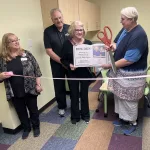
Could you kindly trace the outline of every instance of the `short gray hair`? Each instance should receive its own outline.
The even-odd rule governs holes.
[[[121,10],[121,14],[127,17],[128,18],[132,19],[136,22],[138,18],[138,12],[136,8],[134,7],[127,7],[125,8],[124,8]]]
[[[50,10],[50,15],[52,18],[53,13],[56,11],[60,12],[62,14],[61,10],[58,8],[54,8]]]

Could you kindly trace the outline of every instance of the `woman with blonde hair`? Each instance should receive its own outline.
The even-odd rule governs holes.
[[[68,78],[88,78],[90,75],[88,68],[85,67],[81,68],[75,68],[73,64],[73,45],[87,44],[90,45],[92,44],[91,41],[87,40],[84,38],[85,34],[84,26],[83,26],[82,22],[78,21],[74,21],[70,26],[68,32],[70,36],[70,39],[65,42],[63,46],[62,52],[62,56],[61,61],[64,66],[68,69]],[[75,124],[80,121],[80,118],[84,120],[87,124],[89,121],[90,117],[89,110],[88,95],[88,91],[89,81],[85,80],[69,80],[68,83],[69,83],[71,102],[71,120],[72,124]],[[81,112],[79,109],[79,93],[81,93]]]
[[[18,37],[15,34],[11,33],[5,33],[2,39],[2,44],[0,54],[0,82],[4,82],[6,93],[7,100],[12,102],[15,108],[23,128],[23,132],[22,139],[26,139],[30,133],[31,129],[30,120],[33,128],[34,137],[36,137],[40,135],[40,124],[38,111],[37,104],[37,97],[42,90],[40,79],[41,73],[39,66],[36,60],[32,54],[28,51],[21,48],[20,46]],[[31,76],[34,78],[28,78],[20,77],[23,76]],[[30,115],[30,119],[29,121],[27,109],[28,108]],[[22,75],[20,76],[15,76],[16,75]]]
[[[138,76],[145,75],[147,70],[147,66],[148,46],[148,41],[147,36],[144,30],[141,26],[137,24],[138,14],[138,13],[135,7],[128,7],[121,10],[121,23],[123,27],[122,29],[116,37],[114,41],[114,43],[112,43],[110,47],[107,47],[108,51],[109,50],[113,49],[114,53],[115,64],[117,68],[117,72],[116,75],[113,74],[112,69],[110,69],[110,72],[108,74],[109,77],[123,77]],[[112,122],[116,126],[121,126],[126,124],[126,122],[129,122],[129,128],[123,131],[124,135],[129,135],[133,133],[136,129],[137,125],[136,121],[138,116],[138,103],[139,101],[142,97],[144,93],[145,83],[145,78],[122,78],[124,79],[113,80],[109,80],[108,85],[108,89],[114,93],[115,107],[115,112],[120,115],[119,116],[119,120]],[[104,65],[103,67],[107,69],[111,68],[112,65]]]

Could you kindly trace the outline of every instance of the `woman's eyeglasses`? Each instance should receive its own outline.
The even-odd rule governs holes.
[[[20,41],[20,39],[15,39],[17,40],[11,40],[7,43],[15,43]]]

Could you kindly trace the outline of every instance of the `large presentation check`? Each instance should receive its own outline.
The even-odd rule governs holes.
[[[74,64],[74,66],[77,67],[88,67],[101,66],[103,64],[108,64],[110,60],[109,58],[109,54],[108,53],[104,48],[105,45],[103,44],[95,44],[91,45],[83,44],[81,45],[73,46]]]
[[[113,57],[111,52],[107,52],[105,49],[104,44],[102,44],[98,43],[100,44],[96,44],[90,45],[85,44],[74,46],[73,47],[74,63],[75,68],[76,67],[95,67],[100,66],[104,64],[111,64],[114,72],[116,72],[116,70]]]

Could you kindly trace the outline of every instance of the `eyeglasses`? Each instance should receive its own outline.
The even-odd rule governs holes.
[[[119,20],[123,21],[128,19],[126,18],[120,17],[122,18]]]
[[[75,32],[83,32],[85,30],[83,29],[75,29]]]
[[[12,40],[7,43],[15,43],[20,41],[20,39],[15,39],[17,40]]]

